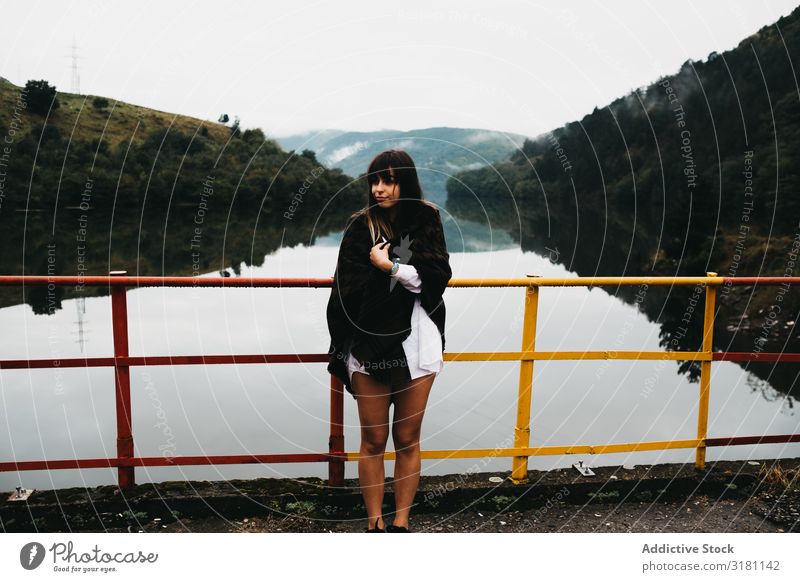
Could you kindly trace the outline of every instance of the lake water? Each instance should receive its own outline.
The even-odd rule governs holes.
[[[130,370],[136,455],[145,456],[327,452],[330,378],[323,363],[135,367]],[[531,445],[599,444],[695,438],[699,385],[678,374],[675,361],[553,361],[534,364]],[[147,288],[127,292],[131,355],[326,353],[329,341],[324,313],[330,289],[175,289]],[[0,371],[0,460],[31,460],[115,457],[115,430],[113,369],[76,369],[10,370]],[[519,362],[446,362],[432,390],[423,426],[422,449],[494,448],[512,446],[519,375]],[[543,288],[540,293],[537,350],[658,350],[659,326],[603,288]],[[66,301],[54,316],[35,315],[27,304],[0,309],[0,359],[113,356],[109,296]],[[735,363],[713,363],[708,434],[713,437],[797,433],[798,418],[784,395],[758,383]],[[447,352],[519,351],[524,290],[449,288],[447,292]],[[454,277],[521,277],[530,272],[547,276],[576,276],[546,258],[512,248],[488,253],[455,253],[450,256]],[[168,480],[327,476],[326,463],[204,466],[135,469],[137,483]],[[323,277],[333,274],[338,248],[328,240],[328,246],[283,248],[257,268],[242,267],[242,276]],[[116,469],[0,472],[0,491],[20,486],[39,489],[116,483]],[[542,469],[568,466],[582,459],[588,466],[694,462],[694,449],[587,456],[577,455],[530,458],[529,468]],[[794,457],[800,455],[800,443],[708,448],[707,460]],[[511,458],[422,460],[422,474],[435,475],[473,470],[504,471],[511,469]],[[345,449],[358,451],[359,431],[355,401],[345,393]],[[356,462],[346,463],[346,478],[357,478]],[[387,461],[387,475],[391,475],[394,463]]]

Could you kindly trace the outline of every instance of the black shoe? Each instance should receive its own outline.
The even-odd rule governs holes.
[[[393,533],[409,533],[409,531],[407,527],[401,526],[397,526],[393,524],[386,526],[386,532]]]
[[[377,518],[375,523],[375,527],[373,528],[367,528],[364,533],[385,533],[386,530],[378,527],[377,525],[380,518]]]

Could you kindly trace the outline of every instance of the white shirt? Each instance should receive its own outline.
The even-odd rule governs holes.
[[[439,373],[443,367],[443,360],[441,336],[438,328],[421,305],[420,298],[416,297],[411,317],[411,333],[402,344],[407,361],[411,380],[432,373]],[[416,294],[420,294],[422,282],[414,265],[399,264],[397,272],[393,277],[408,290]],[[366,373],[364,366],[348,353],[347,364],[348,371],[352,384],[352,376],[355,371]]]

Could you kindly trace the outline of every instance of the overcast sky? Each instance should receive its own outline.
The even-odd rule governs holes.
[[[652,83],[661,75],[674,73],[688,59],[700,60],[736,46],[740,40],[791,12],[798,1],[556,1],[522,2],[500,1],[303,1],[210,2],[196,1],[4,1],[0,2],[0,75],[20,85],[29,79],[45,78],[65,92],[71,90],[71,44],[76,42],[81,93],[102,95],[165,111],[215,120],[223,112],[240,116],[243,128],[260,127],[271,137],[325,128],[352,130],[409,129],[438,126],[486,128],[534,136],[577,119],[637,87]]]

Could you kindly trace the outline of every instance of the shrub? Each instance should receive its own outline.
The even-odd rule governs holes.
[[[56,88],[44,80],[35,81],[29,80],[25,85],[27,106],[29,110],[33,113],[41,115],[45,115],[50,111],[58,109],[59,103],[56,97]]]

